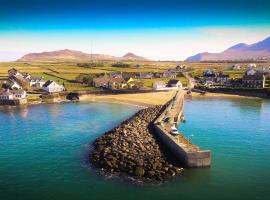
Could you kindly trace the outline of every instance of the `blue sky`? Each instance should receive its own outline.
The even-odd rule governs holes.
[[[64,0],[0,0],[0,60],[10,60],[15,59],[25,53],[55,50],[66,48],[90,52],[92,46],[94,53],[104,53],[119,56],[130,51],[140,55],[154,59],[169,60],[181,60],[193,54],[203,51],[219,52],[236,43],[242,42],[251,43],[261,40],[270,35],[270,1],[264,0],[251,1],[245,0],[224,1],[220,0],[191,0],[187,1],[179,0],[147,0],[124,0]]]

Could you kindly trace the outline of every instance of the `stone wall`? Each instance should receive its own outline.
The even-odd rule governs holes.
[[[211,167],[211,154],[210,150],[201,150],[196,146],[192,144],[181,134],[181,138],[179,141],[179,136],[174,136],[169,133],[168,128],[175,124],[179,123],[183,115],[183,106],[184,96],[179,90],[175,96],[166,106],[164,110],[156,120],[154,123],[155,132],[162,142],[167,148],[169,150],[173,153],[178,160],[180,162],[187,167]],[[170,115],[168,122],[165,123],[163,119]],[[195,148],[189,148],[189,145],[193,147]],[[187,146],[185,142],[188,142],[188,146]],[[173,114],[170,113],[173,112]],[[168,127],[166,128],[163,127]]]

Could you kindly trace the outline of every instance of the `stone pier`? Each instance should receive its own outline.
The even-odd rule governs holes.
[[[172,127],[180,124],[183,118],[184,91],[179,90],[176,94],[165,106],[164,110],[160,115],[154,122],[155,132],[162,142],[167,148],[169,150],[174,154],[177,159],[188,168],[197,167],[211,167],[211,154],[210,150],[202,150],[197,146],[193,144],[186,138],[181,133],[178,135],[172,135],[170,132]]]

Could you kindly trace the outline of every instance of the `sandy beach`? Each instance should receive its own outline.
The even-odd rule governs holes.
[[[147,107],[157,105],[163,105],[166,103],[175,95],[176,91],[167,91],[165,92],[155,92],[147,93],[131,94],[127,94],[107,95],[84,95],[80,96],[80,101],[90,101],[109,102],[115,102],[131,104],[136,105],[143,106]]]

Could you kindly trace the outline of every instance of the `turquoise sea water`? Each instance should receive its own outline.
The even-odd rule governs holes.
[[[113,180],[107,180],[95,174],[86,161],[88,144],[105,131],[113,127],[136,112],[139,108],[134,106],[103,103],[91,103],[87,104],[73,103],[30,106],[25,108],[0,109],[0,200],[53,200],[64,199],[68,200],[101,199],[119,200],[124,199],[238,199],[267,199],[270,195],[270,102],[261,100],[237,99],[198,99],[185,102],[185,115],[187,122],[179,127],[181,131],[195,143],[203,148],[211,149],[213,166],[209,169],[193,169],[187,170],[173,182],[157,186],[138,186]]]

